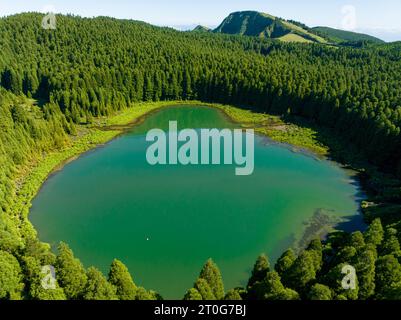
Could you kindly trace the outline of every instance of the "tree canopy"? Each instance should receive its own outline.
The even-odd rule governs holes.
[[[366,233],[357,232],[350,235],[332,234],[323,244],[318,238],[300,252],[290,249],[281,256],[272,271],[266,256],[261,256],[256,262],[247,287],[225,292],[221,274],[216,264],[211,259],[206,263],[194,285],[186,294],[186,299],[236,299],[242,297],[261,299],[382,299],[400,297],[400,259],[401,163],[401,43],[336,48],[315,44],[282,43],[265,39],[217,34],[180,32],[169,28],[159,28],[140,22],[102,17],[90,19],[67,15],[57,15],[57,30],[45,30],[41,28],[42,15],[35,12],[0,18],[0,294],[0,299],[129,299],[148,300],[161,298],[156,292],[136,287],[126,267],[119,261],[113,261],[107,280],[96,268],[85,269],[66,244],[60,244],[56,258],[48,246],[40,243],[28,217],[30,196],[35,190],[23,188],[19,179],[24,170],[43,159],[46,154],[67,148],[76,137],[99,117],[106,116],[145,101],[192,100],[230,104],[260,112],[279,115],[284,119],[295,121],[301,120],[331,131],[341,146],[349,145],[353,151],[351,157],[366,159],[369,173],[365,182],[372,194],[373,203],[363,203],[365,216],[370,225]],[[49,264],[56,266],[56,289],[44,292],[40,284],[40,267]],[[349,291],[341,287],[341,268],[349,264],[355,267],[357,275],[357,289]],[[30,176],[33,181],[40,181],[40,177]]]

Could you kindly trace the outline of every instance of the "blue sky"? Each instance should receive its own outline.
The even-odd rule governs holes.
[[[180,0],[87,0],[83,1],[73,0],[0,0],[0,16],[29,11],[44,11],[51,9],[59,13],[72,13],[90,17],[102,15],[140,20],[159,25],[167,25],[181,28],[199,24],[210,26],[217,26],[230,12],[242,10],[254,10],[266,12],[278,16],[303,22],[310,26],[323,25],[345,29],[344,23],[345,15],[350,13],[349,6],[354,7],[352,30],[364,32],[381,37],[388,41],[401,40],[401,0],[395,0],[258,0],[204,0],[200,1]],[[348,13],[343,13],[344,6],[348,6]]]

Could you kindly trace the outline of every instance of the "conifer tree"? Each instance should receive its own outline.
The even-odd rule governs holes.
[[[12,255],[4,251],[0,251],[0,299],[6,299],[17,300],[21,299],[22,290],[24,287],[22,280],[23,280],[21,268],[16,258]]]
[[[398,232],[395,228],[388,227],[385,232],[384,240],[381,246],[380,251],[382,255],[387,255],[391,254],[395,256],[396,258],[400,258],[401,256],[401,250],[399,241],[397,237]]]
[[[232,301],[236,301],[243,300],[239,291],[235,289],[230,289],[226,294],[224,298],[224,300]]]
[[[217,299],[212,289],[209,284],[205,279],[201,278],[200,278],[195,282],[194,289],[200,294],[202,298],[202,300],[217,300]]]
[[[320,301],[327,300],[332,300],[333,296],[330,288],[324,285],[320,284],[316,283],[318,284],[313,285],[309,293],[309,297],[307,297],[311,300],[316,300]]]
[[[283,253],[283,254],[278,260],[275,265],[275,271],[277,271],[282,278],[291,267],[295,261],[296,260],[296,256],[293,250],[291,249],[290,249]]]
[[[368,229],[364,234],[366,243],[372,244],[377,246],[381,244],[383,240],[384,234],[384,232],[380,219],[375,219],[370,225]]]
[[[65,297],[64,291],[59,285],[56,279],[51,285],[54,285],[54,288],[44,288],[42,282],[45,276],[42,272],[42,268],[38,260],[32,257],[23,257],[24,265],[25,280],[27,284],[26,288],[28,292],[29,298],[35,300],[66,300],[66,295]]]
[[[387,299],[391,300],[396,299],[400,299],[399,293],[401,293],[401,266],[397,259],[392,255],[388,255],[381,257],[379,257],[376,263],[376,295],[378,299]]]
[[[316,257],[314,253],[308,250],[304,250],[298,257],[287,272],[285,284],[290,288],[294,289],[299,292],[306,294],[306,292],[309,288],[308,287],[315,278],[316,276]]]
[[[359,298],[363,300],[368,299],[373,296],[375,291],[376,257],[376,252],[371,247],[367,246],[360,250],[356,256],[355,260],[355,266],[357,274],[359,281]]]
[[[262,253],[258,258],[253,268],[251,277],[249,280],[248,284],[248,288],[252,287],[256,282],[259,282],[263,280],[266,276],[266,275],[270,270],[270,264],[268,259],[266,255]]]
[[[202,296],[197,289],[194,288],[190,288],[185,295],[184,300],[202,300],[203,298]]]
[[[117,300],[116,289],[113,285],[109,283],[101,272],[94,267],[90,267],[87,272],[87,281],[84,290],[83,298],[86,300]]]
[[[224,298],[224,286],[221,274],[219,269],[212,259],[209,259],[204,266],[200,273],[199,279],[204,279],[212,290],[213,294],[216,298],[216,299],[220,300]]]
[[[78,299],[82,298],[86,284],[87,280],[87,276],[84,268],[79,260],[75,258],[73,253],[67,244],[61,242],[58,248],[58,253],[56,263],[56,273],[57,279],[60,285],[64,290],[65,295],[69,299]]]
[[[122,262],[118,260],[114,260],[111,266],[108,279],[109,283],[110,283],[116,287],[116,293],[119,300],[135,300],[136,294],[137,289],[127,268]]]

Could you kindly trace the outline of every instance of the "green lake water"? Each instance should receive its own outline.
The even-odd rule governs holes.
[[[182,298],[186,290],[192,286],[207,258],[213,258],[220,268],[227,289],[245,285],[257,256],[264,251],[273,260],[304,233],[308,221],[318,212],[323,212],[333,218],[348,218],[354,226],[361,223],[357,204],[358,187],[348,174],[332,162],[319,160],[307,154],[294,152],[289,148],[275,144],[265,137],[255,136],[255,170],[252,176],[235,176],[235,165],[205,166],[150,166],[146,160],[146,150],[150,143],[145,141],[146,132],[150,129],[157,128],[167,129],[169,120],[177,120],[180,128],[234,128],[220,111],[206,107],[178,106],[164,109],[149,116],[143,123],[104,146],[88,152],[49,178],[33,202],[30,218],[42,241],[55,245],[61,241],[67,242],[86,267],[94,265],[107,274],[109,266],[114,258],[118,258],[127,265],[137,285],[160,292],[164,298]]]

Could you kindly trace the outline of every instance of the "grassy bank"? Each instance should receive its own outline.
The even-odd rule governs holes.
[[[199,101],[172,101],[170,102],[141,103],[132,108],[123,111],[113,117],[97,119],[96,124],[103,128],[133,125],[135,124],[146,115],[161,108],[176,105],[203,105],[221,110],[230,120],[239,124],[245,128],[253,128],[255,131],[268,136],[273,140],[280,143],[288,144],[300,149],[305,149],[310,151],[319,155],[327,155],[329,150],[327,146],[322,143],[319,139],[318,129],[313,129],[309,127],[298,125],[284,121],[281,117],[266,114],[258,113],[243,109],[227,105],[206,103]]]
[[[328,147],[318,140],[318,131],[304,126],[300,126],[284,121],[281,117],[266,114],[258,113],[230,106],[215,104],[210,104],[209,106],[217,108],[223,111],[229,118],[247,128],[254,128],[256,132],[266,135],[276,142],[287,144],[294,146],[295,148],[308,150],[318,155],[324,156],[328,154]]]

